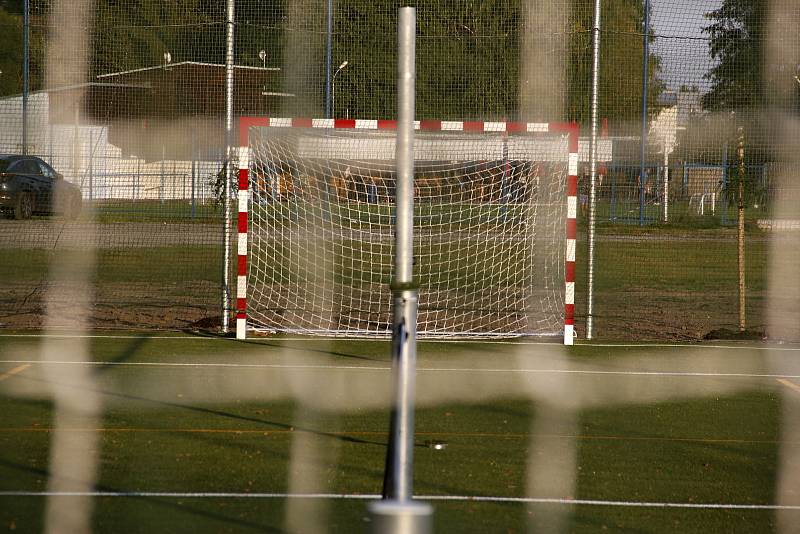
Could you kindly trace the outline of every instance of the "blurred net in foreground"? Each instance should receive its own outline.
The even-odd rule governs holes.
[[[416,495],[433,503],[448,525],[493,525],[564,533],[588,522],[658,530],[665,522],[722,529],[735,520],[755,531],[793,532],[795,521],[778,528],[773,520],[798,514],[795,442],[797,391],[784,383],[797,383],[796,347],[776,347],[773,352],[745,347],[585,347],[577,357],[557,345],[492,343],[446,345],[434,341],[421,345],[417,384]],[[35,472],[4,466],[3,499],[27,522],[46,498],[69,500],[69,495],[47,494],[41,466],[56,467],[41,452],[51,447],[52,462],[68,460],[72,466],[97,465],[100,483],[92,489],[92,477],[53,473],[51,487],[64,491],[88,491],[98,532],[113,519],[114,525],[183,521],[209,531],[247,521],[262,528],[337,531],[362,527],[366,501],[379,494],[391,381],[385,345],[368,341],[272,339],[243,345],[215,339],[150,339],[103,341],[92,354],[93,362],[33,357],[30,340],[12,340],[6,358],[27,362],[27,368],[0,382],[4,401],[20,410],[2,414],[7,457]],[[84,416],[90,400],[100,401],[103,415],[96,420],[51,418],[47,400],[56,395]],[[52,436],[60,435],[90,444],[72,449]],[[65,344],[65,337],[52,337],[51,347]]]
[[[214,299],[201,288],[194,288],[187,280],[209,281],[206,269],[213,270],[219,250],[210,236],[218,235],[219,221],[209,222],[209,229],[202,230],[185,210],[191,206],[184,197],[178,209],[182,216],[170,227],[168,161],[163,152],[155,160],[164,173],[147,182],[148,196],[159,190],[162,197],[152,198],[153,220],[141,219],[146,211],[135,211],[136,226],[131,226],[121,213],[104,222],[103,203],[95,199],[94,167],[80,164],[76,167],[91,187],[83,190],[90,208],[85,219],[66,221],[58,218],[3,222],[3,237],[12,244],[2,267],[11,271],[13,280],[22,281],[11,298],[11,315],[38,302],[41,307],[36,313],[53,335],[68,328],[75,337],[68,343],[57,337],[46,337],[40,344],[38,358],[30,356],[30,346],[12,350],[15,361],[25,361],[32,369],[2,376],[2,394],[37,402],[21,403],[31,409],[51,406],[40,399],[52,401],[54,413],[45,412],[52,424],[46,431],[53,436],[46,444],[51,453],[45,470],[34,462],[31,468],[36,477],[31,484],[40,491],[35,494],[47,499],[46,530],[55,532],[68,527],[80,532],[90,530],[94,506],[101,502],[102,494],[93,492],[106,466],[125,461],[125,456],[109,456],[98,446],[100,414],[109,415],[118,402],[134,407],[126,415],[155,412],[166,407],[183,409],[193,415],[223,416],[218,403],[238,408],[242,402],[252,402],[239,413],[233,407],[227,420],[267,423],[276,426],[265,413],[274,408],[269,403],[290,400],[301,407],[282,428],[292,439],[289,463],[278,480],[287,483],[277,488],[311,493],[329,491],[329,473],[319,466],[324,456],[336,457],[336,451],[321,440],[336,433],[340,422],[366,410],[387,411],[388,372],[373,365],[357,372],[352,365],[338,368],[318,362],[318,353],[332,341],[322,340],[318,346],[294,346],[287,342],[281,347],[283,360],[279,364],[265,363],[266,352],[258,352],[243,363],[236,373],[224,373],[214,366],[212,372],[198,376],[186,368],[202,368],[209,361],[162,362],[169,371],[162,375],[116,376],[88,371],[89,367],[107,370],[124,364],[144,341],[136,341],[112,356],[120,361],[97,361],[86,340],[80,337],[94,322],[87,319],[97,305],[96,296],[119,284],[127,284],[134,301],[145,295],[154,297],[147,306],[176,306],[170,289],[186,297],[186,307],[203,306]],[[532,507],[523,520],[534,529],[560,531],[569,529],[569,508],[589,475],[579,472],[578,442],[579,412],[599,407],[609,408],[692,399],[714,399],[751,390],[751,379],[782,380],[796,380],[800,370],[792,352],[776,347],[766,361],[757,353],[734,358],[734,348],[684,348],[677,357],[661,360],[649,351],[629,357],[615,357],[607,367],[598,369],[593,362],[569,358],[565,349],[555,346],[545,347],[520,344],[514,358],[505,359],[504,368],[488,364],[490,350],[484,347],[462,364],[452,345],[435,351],[448,353],[447,366],[420,370],[421,378],[417,388],[419,405],[428,407],[463,406],[489,402],[493,425],[500,426],[515,415],[513,408],[493,405],[496,400],[521,399],[535,402],[536,413],[525,420],[530,430],[522,433],[529,440],[524,459],[509,469],[525,472],[524,489],[505,487],[518,499]],[[651,325],[653,336],[664,336],[664,330],[678,338],[689,324],[694,335],[707,324],[697,320],[695,314],[718,314],[716,322],[731,323],[733,293],[720,292],[720,301],[705,298],[736,280],[734,262],[730,261],[731,231],[711,219],[712,233],[701,233],[694,223],[678,228],[678,233],[659,234],[661,226],[630,232],[620,223],[609,223],[605,263],[614,266],[605,270],[602,304],[608,310],[603,317],[607,322],[618,320],[616,328],[642,331],[644,325]],[[793,77],[788,76],[771,85],[786,98],[759,104],[750,117],[759,128],[752,126],[750,137],[754,142],[748,154],[768,154],[770,162],[778,161],[780,186],[773,189],[769,220],[787,222],[799,217],[797,204],[788,193],[794,185],[799,140]],[[779,338],[796,336],[798,309],[798,233],[786,233],[777,238],[755,233],[749,235],[760,238],[755,275],[748,273],[748,279],[758,290],[767,319],[763,321]],[[777,519],[775,527],[779,532],[792,532],[798,523],[790,518],[798,510],[797,489],[800,485],[800,464],[797,443],[800,439],[800,404],[794,388],[784,387],[780,395],[782,415],[780,432],[768,445],[779,449],[779,462],[771,467],[775,470],[774,492],[768,493],[765,501],[732,503],[744,506],[762,506],[772,511]],[[158,39],[148,65],[135,63],[125,68],[161,66],[161,45],[172,30],[184,39],[186,28],[215,28],[221,19],[210,3],[199,3],[191,13],[211,16],[176,20],[188,10],[182,3],[184,11],[165,9],[166,19],[153,26],[145,19],[119,25],[136,38],[139,32]],[[288,200],[259,203],[264,222],[275,221],[278,212],[286,224],[301,216],[322,219],[325,212],[333,219],[344,215],[360,224],[373,225],[372,217],[386,217],[380,213],[353,212],[351,204],[359,204],[348,195],[369,197],[369,190],[343,186],[345,197],[338,203],[340,211],[280,211],[293,204]],[[626,207],[637,221],[652,208],[659,218],[671,190],[666,179],[658,184],[667,184],[666,195],[657,201],[660,187],[648,188],[646,175],[628,176],[632,197],[638,204]],[[457,50],[469,50],[483,42],[479,35],[472,37],[479,26],[468,19],[466,4],[460,4],[459,17],[431,17],[431,21],[444,21],[437,28],[455,41]],[[712,155],[702,163],[719,165],[725,152],[719,142],[723,138],[708,135],[728,120],[730,110],[718,109],[715,113],[696,117],[702,124],[684,135],[698,135]],[[291,498],[286,523],[289,530],[325,530],[332,507],[318,506],[305,509]],[[52,24],[82,35],[81,29],[92,28],[89,3],[55,2]],[[214,469],[223,456],[213,456],[223,440],[212,437],[204,439],[196,449],[182,449],[177,457],[189,464],[196,463],[193,454],[200,454],[203,474],[199,479],[214,490]],[[796,40],[769,43],[770,58],[794,67],[798,63]],[[554,59],[556,72],[539,72],[535,84],[539,90],[568,93],[561,85],[550,87],[545,80],[582,79],[579,73],[562,71]],[[52,39],[53,57],[72,56],[80,60],[88,42],[85,35],[75,44],[68,39]],[[350,176],[365,176],[375,169],[370,165],[360,166],[355,158],[345,157],[339,164],[336,157],[326,161],[320,174],[336,174],[344,163],[351,167]],[[777,27],[789,20],[796,26],[797,12],[793,2],[779,2],[768,20]],[[676,505],[731,506],[726,500],[730,490],[724,479],[710,490],[717,500],[706,503],[691,502],[688,498]],[[491,468],[499,459],[464,454],[458,460],[473,459],[475,473],[484,474],[484,480],[497,475]],[[74,70],[74,76],[56,74],[57,83],[63,85],[86,83],[87,65],[78,63],[64,63]],[[696,173],[686,182],[691,196],[711,193],[698,183],[716,181],[718,174]],[[738,453],[729,441],[723,446],[718,441],[712,446],[734,457],[729,465],[746,471],[752,459]],[[304,13],[318,22],[319,14],[311,3],[292,2],[290,22],[302,21]],[[530,105],[546,102],[547,112],[560,111],[561,104],[578,118],[578,96],[570,104],[556,98],[540,101],[537,96]],[[703,476],[706,466],[693,463],[699,457],[691,437],[677,436],[691,444],[688,463],[697,468],[683,482]],[[212,348],[217,367],[229,370],[234,368],[230,359],[241,352],[241,344],[228,356],[223,349]],[[631,443],[641,438],[636,420],[613,424],[609,429],[613,433],[628,425],[635,427],[628,433]],[[289,191],[290,181],[282,180],[283,188],[275,179],[270,194],[297,197],[300,190]],[[244,454],[253,456],[260,453],[271,458],[280,455],[260,441]],[[639,83],[611,84],[630,102],[643,94],[628,91]],[[563,43],[538,54],[542,60],[552,51],[554,57],[566,56],[574,49]],[[516,105],[516,98],[499,98],[491,102],[494,113],[506,115],[505,104]],[[299,42],[305,30],[320,40],[319,26],[289,27]],[[553,40],[581,39],[586,44],[585,28],[571,33],[555,33]],[[67,114],[77,125],[71,147],[77,146],[85,114]],[[520,35],[512,26],[502,39],[487,39],[498,54],[501,47],[497,45]],[[316,251],[293,248],[306,266],[317,260]],[[170,140],[190,138],[191,131],[168,135],[166,126],[156,138]],[[561,22],[572,21],[567,2],[554,8]],[[489,114],[478,99],[470,100],[470,109],[481,118]],[[282,157],[303,171],[312,164],[306,158]],[[149,437],[130,448],[148,451],[158,449]],[[323,266],[320,279],[334,278],[345,272]],[[132,13],[135,3],[118,2],[99,9],[127,9]],[[647,505],[636,500],[638,496],[625,495],[619,506]],[[347,352],[338,354],[339,358],[352,358],[348,362],[375,356]],[[262,24],[268,28],[280,27],[287,19],[277,16]],[[376,11],[389,19],[395,6],[379,4]],[[126,304],[126,298],[115,291],[107,302]],[[586,86],[576,82],[568,87],[577,94],[585,95]],[[502,165],[489,165],[489,176],[502,176]],[[700,429],[716,416],[713,412],[697,419]],[[615,35],[633,41],[642,36],[619,30]],[[318,85],[310,98],[318,105],[324,102]],[[383,443],[376,440],[370,442],[360,434],[363,444],[381,450]],[[164,435],[177,434],[172,420],[166,420]],[[137,252],[136,243],[143,243],[148,255],[132,258]],[[172,460],[163,471],[184,474]],[[352,13],[369,12],[370,4],[358,4]],[[778,128],[781,144],[777,143],[766,126]],[[321,205],[321,189],[317,188],[311,207]],[[151,420],[139,430],[155,435]],[[454,85],[454,94],[468,85],[466,79]],[[472,496],[483,496],[480,485],[472,485]],[[616,123],[627,127],[626,136],[637,135],[629,123]],[[200,45],[187,48],[200,56],[205,48]],[[665,178],[677,175],[664,167],[659,170]],[[140,317],[133,316],[136,327],[149,323]],[[119,434],[126,433],[125,419],[120,417]],[[669,473],[660,475],[651,486],[659,486]],[[687,160],[698,158],[707,153],[698,149]],[[459,497],[448,494],[446,482],[437,487],[449,497]],[[115,437],[104,441],[104,446],[113,448]],[[242,494],[251,489],[238,479]],[[147,158],[141,155],[132,160],[143,165]],[[509,79],[513,77],[487,76],[484,80]],[[355,23],[360,18],[353,14],[343,17]],[[171,124],[181,122],[155,113]],[[204,357],[186,349],[182,349],[193,358]],[[217,428],[205,428],[206,434],[214,436]],[[449,109],[452,114],[461,113],[461,108],[455,106]],[[169,480],[181,490],[180,478]],[[190,32],[189,43],[202,32]],[[700,199],[703,210],[710,209],[706,200]],[[241,54],[257,65],[254,55]],[[101,243],[122,243],[105,249]],[[626,57],[636,66],[635,53]],[[766,32],[774,38],[786,32]],[[125,517],[136,524],[142,517]],[[149,369],[154,367],[151,360],[141,367]],[[645,307],[649,308],[644,319],[639,313]],[[450,58],[460,57],[451,51],[444,55]],[[138,205],[125,198],[124,206]],[[446,73],[457,73],[460,63]],[[172,68],[164,63],[162,75]],[[640,19],[631,15],[634,28]],[[12,464],[15,473],[26,471]],[[633,44],[616,50],[636,49]],[[264,156],[257,160],[272,161],[272,157]],[[47,246],[35,246],[40,238]],[[323,262],[334,256],[324,253]],[[360,203],[365,207],[373,204],[365,200]],[[663,251],[669,247],[676,247],[669,254]],[[444,9],[445,3],[437,3],[435,7]],[[495,61],[485,61],[489,65],[501,65]],[[137,188],[127,186],[128,195]],[[175,149],[171,142],[164,150]],[[57,243],[70,250],[57,249]],[[165,349],[158,357],[171,353]],[[375,256],[384,254],[378,247]],[[468,421],[467,432],[474,429]],[[126,487],[141,489],[133,483]],[[740,109],[736,116],[747,115]],[[175,241],[163,241],[170,235]],[[375,104],[380,110],[391,109]],[[362,31],[370,26],[364,21]],[[488,29],[485,36],[495,34]],[[72,156],[79,163],[85,160]],[[758,210],[753,204],[747,209]],[[184,433],[193,434],[197,428]],[[133,491],[127,497],[134,498]]]

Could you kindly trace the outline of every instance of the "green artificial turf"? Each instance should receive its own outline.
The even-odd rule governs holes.
[[[291,396],[271,397],[271,378],[286,365],[305,365],[295,373],[321,373],[335,381],[361,372],[388,381],[390,362],[388,341],[253,339],[243,343],[217,338],[156,335],[117,338],[105,335],[87,340],[95,365],[89,368],[104,408],[97,428],[72,430],[98,432],[98,492],[234,493],[280,494],[298,489],[289,485],[292,455],[294,443],[303,438],[317,445],[317,454],[304,460],[319,469],[323,486],[306,490],[349,495],[373,495],[381,492],[389,415],[386,409],[362,408],[340,412],[304,406]],[[416,410],[415,495],[525,497],[527,461],[542,443],[576,443],[575,499],[615,501],[734,504],[774,504],[781,443],[781,386],[772,379],[749,379],[738,393],[715,393],[715,387],[729,379],[672,376],[629,379],[659,381],[705,380],[709,394],[660,402],[595,405],[578,411],[574,435],[537,435],[534,424],[542,406],[511,392],[421,406]],[[526,504],[517,502],[434,501],[436,532],[526,532],[530,521],[552,521],[552,510],[567,510],[567,531],[629,530],[639,532],[772,532],[775,528],[775,511]],[[46,491],[53,433],[54,403],[48,396],[18,393],[21,386],[59,381],[61,374],[42,375],[39,363],[5,377],[24,360],[36,360],[37,348],[46,340],[33,333],[31,337],[0,336],[0,492]],[[95,531],[244,532],[285,532],[289,502],[284,498],[129,496],[93,498]],[[419,369],[455,369],[418,372],[418,392],[423,396],[454,378],[466,365],[477,384],[510,367],[553,368],[546,355],[562,349],[537,345],[421,342],[418,347]],[[683,364],[681,348],[597,347],[580,345],[564,351],[565,362],[605,370],[627,370],[633,355],[651,358],[667,370]],[[366,530],[366,499],[318,499],[307,505],[325,517],[325,529],[334,533]],[[0,494],[0,527],[26,532],[42,530],[45,497]],[[760,354],[744,349],[729,349],[731,366]],[[245,386],[253,376],[263,377],[263,396],[252,397]],[[576,384],[601,384],[607,377],[588,375]],[[237,364],[269,365],[273,368],[239,368]],[[334,375],[332,366],[345,366],[344,375]],[[242,388],[219,388],[225,383],[242,384]],[[66,337],[64,343],[83,343]]]

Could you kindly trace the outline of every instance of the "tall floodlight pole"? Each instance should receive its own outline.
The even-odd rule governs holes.
[[[594,11],[593,40],[592,88],[591,101],[591,128],[590,151],[590,188],[588,234],[588,257],[587,276],[588,280],[587,297],[587,311],[586,334],[587,339],[592,339],[593,331],[593,302],[594,268],[596,201],[597,155],[598,125],[599,85],[600,28],[601,20],[601,0],[595,0]]]
[[[223,239],[224,247],[223,272],[222,333],[228,333],[229,329],[230,301],[230,269],[231,247],[231,225],[230,202],[232,149],[233,141],[233,99],[234,65],[234,26],[235,0],[227,0],[226,35],[226,89],[225,96],[226,112],[225,135],[224,180],[224,234]]]
[[[344,61],[338,68],[334,74],[332,78],[331,85],[331,102],[330,113],[335,115],[335,82],[338,75],[349,63],[348,61]],[[333,118],[330,114],[328,118]]]
[[[28,108],[29,86],[29,55],[30,11],[29,0],[25,0],[23,12],[23,80],[22,103],[22,155],[28,155]]]
[[[413,501],[413,468],[416,337],[418,286],[413,277],[413,190],[414,168],[415,62],[415,7],[399,8],[398,33],[398,111],[396,149],[396,186],[395,249],[394,270],[391,286],[394,302],[392,347],[394,392],[383,494],[384,500],[370,504],[372,532],[383,534],[428,534],[432,527],[432,509],[429,505]]]
[[[332,43],[333,21],[333,0],[327,0],[327,33],[326,56],[326,64],[325,77],[326,81],[325,92],[325,118],[331,118],[332,109],[331,108],[331,85],[332,81],[331,77],[332,61]]]
[[[639,221],[640,225],[644,225],[645,195],[645,187],[646,175],[645,164],[647,141],[647,126],[648,118],[647,114],[648,98],[649,54],[649,0],[644,0],[643,35],[643,59],[642,82],[641,136],[640,141],[640,169],[639,182],[640,206]]]

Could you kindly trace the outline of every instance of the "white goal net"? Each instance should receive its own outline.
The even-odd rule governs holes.
[[[487,132],[484,123],[419,123],[415,141],[414,229],[415,277],[419,284],[418,334],[422,337],[478,337],[528,335],[562,335],[565,323],[565,237],[570,146],[568,135],[549,131],[548,125],[519,125]],[[270,120],[269,126],[245,126],[240,134],[247,139],[241,166],[247,169],[249,193],[247,239],[247,284],[240,283],[239,316],[246,310],[248,329],[300,333],[358,336],[389,335],[391,330],[395,173],[395,133],[392,122],[369,121],[315,121]]]

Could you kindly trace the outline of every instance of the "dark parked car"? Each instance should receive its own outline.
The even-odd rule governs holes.
[[[17,155],[0,155],[0,209],[9,212],[17,219],[28,219],[34,214],[62,214],[69,218],[76,218],[81,211],[82,199],[79,187],[64,180],[63,176],[38,157]]]

